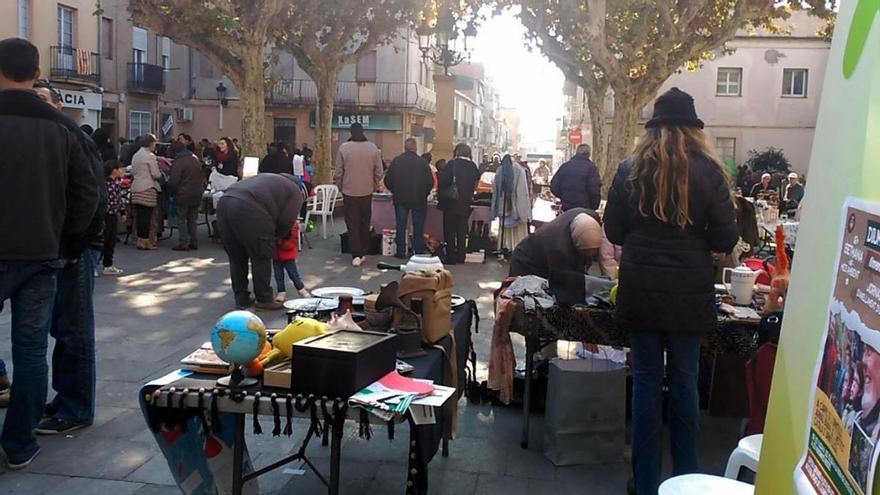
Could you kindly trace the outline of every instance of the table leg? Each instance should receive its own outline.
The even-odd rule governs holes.
[[[243,487],[243,460],[245,437],[245,414],[236,414],[235,423],[235,430],[233,454],[233,474],[232,495],[241,495]]]
[[[447,438],[443,438],[442,443],[442,447],[441,456],[445,458],[449,456],[449,441]]]
[[[341,447],[341,443],[343,434],[344,418],[342,421],[336,422],[331,429],[330,436],[331,436],[330,447],[330,468],[329,495],[338,495],[340,488]]]
[[[525,339],[526,341],[526,352],[525,356],[526,364],[524,382],[523,405],[522,435],[521,440],[521,448],[528,449],[529,435],[529,425],[531,401],[533,365],[533,358],[535,351],[535,345],[534,338],[527,335]]]

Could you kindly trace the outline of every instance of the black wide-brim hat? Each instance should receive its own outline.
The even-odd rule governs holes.
[[[646,128],[655,128],[664,125],[690,126],[704,129],[704,122],[698,118],[695,108],[694,101],[692,96],[676,87],[673,87],[656,99],[652,118],[645,125]]]

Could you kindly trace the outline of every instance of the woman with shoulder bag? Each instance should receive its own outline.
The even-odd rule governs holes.
[[[438,207],[443,211],[444,239],[447,246],[445,264],[451,265],[464,262],[467,249],[466,239],[471,208],[475,188],[479,179],[479,172],[477,166],[472,160],[472,150],[466,143],[459,143],[454,150],[454,159],[448,162],[444,168],[439,171],[438,188]]]
[[[661,478],[663,386],[664,368],[669,388],[668,416],[674,476],[698,472],[699,399],[698,384],[700,349],[703,336],[717,326],[712,252],[730,252],[739,240],[729,179],[723,165],[708,144],[702,122],[697,116],[692,97],[675,87],[656,99],[653,116],[633,155],[620,165],[609,194],[604,218],[607,237],[614,244],[622,246],[616,314],[619,325],[629,333],[634,381],[632,407],[632,461],[634,492],[640,495],[656,495]]]
[[[162,176],[155,153],[157,142],[156,137],[150,133],[140,138],[140,148],[134,155],[132,159],[132,166],[134,178],[131,187],[131,201],[134,206],[136,218],[137,248],[143,250],[153,250],[158,249],[157,244],[150,239],[150,229],[153,210],[158,204],[158,195],[162,188],[159,180]]]

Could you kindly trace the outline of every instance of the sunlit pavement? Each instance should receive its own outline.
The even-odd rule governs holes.
[[[200,227],[200,250],[186,253],[172,252],[173,240],[165,240],[157,252],[136,251],[133,246],[118,245],[117,266],[125,270],[124,276],[97,278],[95,299],[98,362],[97,417],[94,426],[66,436],[39,438],[43,453],[25,471],[9,472],[0,466],[0,494],[180,494],[137,406],[137,391],[143,382],[177,368],[179,360],[208,339],[211,326],[219,316],[233,308],[226,258],[221,247],[207,240],[204,228]],[[556,468],[542,456],[542,416],[533,415],[530,451],[519,448],[520,409],[472,405],[461,399],[459,437],[451,443],[449,458],[437,455],[429,466],[430,494],[461,494],[624,493],[628,471],[626,463]],[[384,431],[376,431],[371,441],[358,439],[356,426],[348,424],[343,448],[342,493],[392,494],[404,492],[408,434],[400,427],[394,441],[389,441]],[[382,272],[374,268],[378,257],[369,257],[363,268],[351,268],[349,256],[339,254],[339,235],[323,240],[316,234],[309,234],[314,249],[305,249],[298,264],[307,286],[352,285],[375,290],[384,283],[400,278],[398,272]],[[506,273],[506,266],[492,259],[486,263],[451,266],[456,282],[455,293],[477,300],[483,322],[475,339],[481,381],[485,379],[492,320],[491,292]],[[722,473],[727,454],[735,447],[739,419],[703,417],[703,466],[710,472]],[[298,464],[260,477],[260,493],[325,493],[317,478],[310,473],[297,474]],[[261,467],[296,447],[305,427],[294,424],[294,438],[272,437],[263,417],[264,435],[248,435],[248,447],[256,465]],[[0,314],[0,353],[11,370],[8,308]],[[314,441],[309,452],[321,469],[328,468],[329,449]],[[281,326],[285,317],[280,313],[261,314],[270,326]],[[513,336],[521,363],[522,338]]]

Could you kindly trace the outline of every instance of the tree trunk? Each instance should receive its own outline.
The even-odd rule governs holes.
[[[242,77],[242,81],[234,81],[240,97],[240,104],[242,119],[242,151],[244,156],[250,156],[263,157],[267,150],[267,144],[265,128],[265,82],[262,62],[264,54],[262,48],[253,51],[248,58],[257,62],[252,64],[248,63],[244,64]]]
[[[602,179],[606,187],[610,187],[619,164],[632,152],[634,148],[640,111],[646,102],[644,97],[640,98],[630,91],[614,92],[614,111],[611,140],[609,145],[607,158],[608,166],[603,170]]]
[[[607,139],[606,120],[604,109],[604,103],[608,85],[604,79],[599,80],[593,79],[584,89],[586,94],[588,110],[590,118],[592,141],[592,159],[599,169],[603,176],[606,169],[613,166],[608,160],[607,149],[608,143]],[[608,190],[609,183],[603,183],[604,194]]]
[[[325,184],[332,183],[333,175],[332,134],[332,126],[333,112],[337,88],[337,79],[338,71],[326,70],[312,76],[316,85],[317,98],[316,113],[316,124],[315,128],[316,136],[315,154],[313,161],[317,178],[316,184]]]

